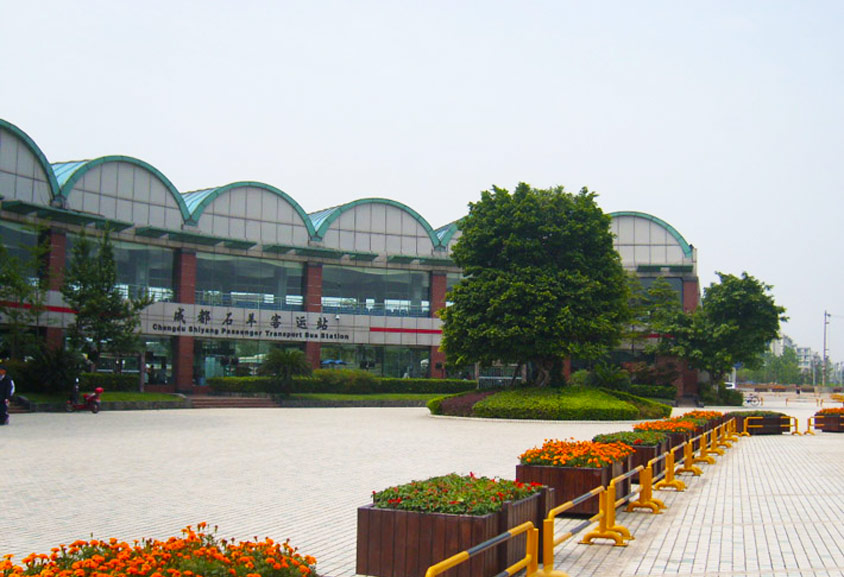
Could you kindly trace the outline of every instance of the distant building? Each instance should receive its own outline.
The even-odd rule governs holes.
[[[40,328],[50,346],[62,346],[65,328],[74,317],[59,293],[66,262],[80,230],[109,228],[113,235],[119,285],[127,295],[149,290],[156,302],[143,311],[141,330],[146,354],[112,370],[146,371],[147,390],[202,392],[207,378],[249,372],[274,345],[302,349],[313,366],[353,366],[384,376],[445,377],[445,354],[440,350],[441,322],[435,313],[446,305],[446,292],[461,279],[461,271],[449,257],[460,232],[458,221],[434,228],[425,218],[403,203],[381,198],[359,199],[308,214],[289,194],[269,184],[249,181],[180,193],[163,173],[140,159],[117,156],[51,164],[33,140],[15,125],[0,119],[0,239],[12,252],[46,239],[49,244],[50,293]],[[625,268],[636,273],[646,286],[661,275],[679,292],[685,310],[694,310],[700,298],[696,250],[668,222],[641,212],[611,213],[615,244]],[[686,386],[696,388],[696,375],[686,374]]]

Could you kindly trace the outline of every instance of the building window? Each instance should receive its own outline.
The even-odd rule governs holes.
[[[303,265],[298,263],[206,253],[197,253],[196,289],[196,304],[277,310],[303,310]]]
[[[325,265],[323,269],[322,284],[322,300],[323,312],[334,313],[426,317],[430,315],[430,273],[422,271],[392,270],[386,269]]]

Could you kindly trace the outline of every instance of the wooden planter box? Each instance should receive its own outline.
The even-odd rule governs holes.
[[[667,438],[664,442],[654,446],[636,445],[631,445],[636,452],[630,457],[632,469],[640,465],[646,468],[649,461],[659,456],[668,451],[669,441]],[[665,461],[664,459],[654,464],[653,471],[654,478],[661,474],[665,467]],[[639,483],[639,474],[637,472],[630,480],[634,483]]]
[[[554,492],[552,508],[585,494],[599,486],[608,486],[611,480],[629,470],[629,458],[624,461],[619,461],[601,468],[563,467],[528,465],[519,464],[516,468],[516,479],[525,483],[534,482],[553,488]],[[595,496],[579,504],[564,512],[562,516],[591,516],[599,512],[599,498]],[[617,499],[623,497],[629,490],[629,479],[616,487]]]
[[[816,413],[815,418],[816,428],[826,432],[844,432],[844,415],[840,414],[822,414]]]
[[[376,508],[372,505],[360,507],[357,514],[357,545],[356,574],[380,577],[423,577],[429,567],[451,556],[494,537],[526,521],[531,521],[541,531],[543,519],[552,507],[553,490],[546,488],[536,494],[519,501],[505,503],[500,512],[479,516],[428,513]],[[446,577],[484,577],[498,574],[522,558],[525,550],[526,535],[522,534],[506,543],[484,552],[443,574]]]
[[[758,435],[768,435],[781,434],[785,431],[789,431],[789,421],[781,416],[764,416],[760,418],[755,417],[750,420],[747,431],[751,436]],[[744,430],[744,419],[742,419],[740,432]]]
[[[685,433],[668,433],[668,449],[670,449],[684,444],[692,437]],[[678,457],[682,455],[682,452],[678,450],[675,454],[675,457]]]

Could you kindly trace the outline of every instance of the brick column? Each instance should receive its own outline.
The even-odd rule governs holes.
[[[682,375],[679,381],[678,387],[681,395],[699,395],[699,372],[689,367],[685,361],[681,361],[677,359]],[[696,278],[691,280],[683,279],[683,310],[686,312],[693,312],[698,308],[700,300],[700,291],[699,280]]]
[[[306,312],[322,312],[322,306],[321,302],[322,294],[322,275],[323,269],[322,264],[314,263],[306,263],[304,270],[304,303]],[[321,343],[310,341],[305,343],[305,354],[313,369],[319,369],[321,358]]]
[[[436,317],[439,310],[445,308],[446,301],[447,281],[447,274],[439,272],[433,272],[430,276],[430,315],[432,318]],[[446,354],[437,346],[431,346],[430,352],[429,376],[432,378],[446,378],[446,373],[445,367],[446,359]]]
[[[189,304],[195,304],[196,278],[197,260],[195,251],[176,250],[174,261],[174,283],[175,301],[180,303]],[[193,386],[194,336],[175,336],[173,340],[173,380],[176,392],[192,392]]]
[[[49,291],[60,291],[63,283],[67,259],[67,237],[65,231],[54,229],[45,232],[49,250],[45,257],[48,280]],[[45,331],[45,344],[48,349],[61,349],[64,344],[64,329],[57,327],[47,327]]]
[[[686,312],[694,311],[698,307],[700,296],[699,280],[696,279],[692,280],[683,280],[683,310]]]

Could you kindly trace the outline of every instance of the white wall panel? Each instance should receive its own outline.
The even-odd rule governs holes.
[[[92,171],[100,171],[101,173],[100,189],[103,194],[116,195],[117,189],[117,163],[105,163],[107,164],[102,164],[91,170]]]
[[[230,200],[230,216],[244,218],[247,216],[246,209],[246,204],[247,194],[245,190],[240,189],[229,191],[228,196]]]

